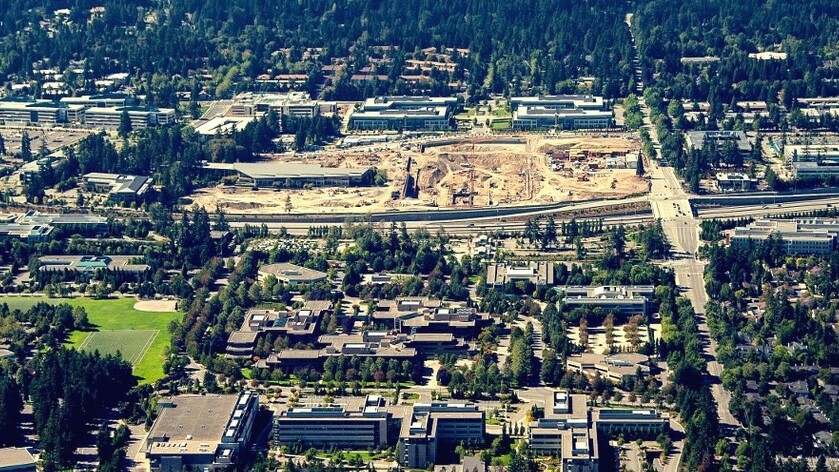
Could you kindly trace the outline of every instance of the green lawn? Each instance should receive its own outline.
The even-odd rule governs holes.
[[[175,312],[143,312],[133,309],[134,298],[124,298],[100,300],[85,298],[66,299],[38,297],[0,297],[0,303],[7,303],[11,309],[25,310],[41,301],[54,304],[65,302],[73,306],[81,306],[86,309],[90,323],[95,327],[93,332],[74,331],[69,336],[68,345],[88,350],[98,348],[101,353],[113,353],[119,349],[127,360],[132,361],[132,356],[141,358],[133,360],[134,374],[140,378],[141,383],[151,383],[163,377],[164,352],[170,341],[168,326],[170,321],[180,319],[182,314]],[[151,333],[158,333],[153,338]]]

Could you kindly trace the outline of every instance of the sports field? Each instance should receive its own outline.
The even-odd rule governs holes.
[[[56,303],[65,302],[73,306],[81,306],[85,308],[90,322],[93,326],[93,331],[76,331],[71,333],[67,344],[86,351],[98,350],[103,354],[115,354],[118,350],[134,367],[134,374],[139,377],[141,383],[151,383],[163,377],[164,352],[170,341],[168,325],[171,321],[180,319],[182,315],[177,312],[147,312],[134,309],[135,299],[125,298],[98,300],[86,298],[67,299],[38,297],[0,297],[0,303],[7,303],[11,309],[25,310],[39,302]]]

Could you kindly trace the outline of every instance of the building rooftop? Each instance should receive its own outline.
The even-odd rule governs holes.
[[[210,170],[234,171],[254,179],[313,178],[346,178],[350,177],[361,178],[370,168],[342,168],[324,167],[312,164],[268,162],[258,162],[256,163],[206,163],[204,168]]]
[[[278,263],[274,264],[269,264],[261,266],[258,270],[260,275],[264,276],[271,275],[282,281],[301,282],[313,282],[326,279],[327,274],[323,272],[288,263]]]
[[[34,470],[36,462],[33,456],[27,448],[22,448],[8,447],[6,448],[0,448],[0,470],[15,468],[21,468],[31,466]]]

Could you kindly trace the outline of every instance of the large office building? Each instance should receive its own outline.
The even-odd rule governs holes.
[[[42,213],[35,211],[30,211],[17,218],[16,222],[22,225],[37,225],[41,226],[46,225],[62,229],[85,230],[103,233],[107,231],[109,227],[107,218],[94,215],[67,213]]]
[[[749,177],[749,175],[742,173],[717,173],[715,177],[717,182],[718,189],[722,192],[737,192],[754,190],[758,183],[757,179]]]
[[[88,173],[83,176],[84,183],[89,191],[107,194],[109,199],[116,202],[129,202],[141,200],[149,189],[151,181],[149,177],[106,173]]]
[[[350,398],[346,406],[314,406],[292,407],[275,415],[273,432],[274,440],[281,445],[309,447],[324,449],[356,450],[360,449],[373,450],[386,448],[388,444],[388,431],[392,415],[386,408],[384,399],[376,395],[369,395],[364,398]]]
[[[147,106],[123,106],[121,107],[92,107],[85,110],[84,124],[91,127],[112,128],[118,128],[122,121],[123,114],[127,115],[131,123],[132,129],[170,125],[175,123],[175,109],[164,109]]]
[[[492,287],[499,289],[508,284],[514,284],[518,282],[523,282],[539,286],[550,286],[554,284],[554,265],[550,262],[530,262],[530,263],[518,265],[511,265],[503,263],[492,263],[487,266],[486,284]]]
[[[416,403],[409,414],[403,419],[396,452],[397,460],[404,468],[423,469],[437,462],[438,454],[444,450],[451,451],[460,443],[480,445],[484,442],[485,428],[485,416],[483,411],[478,410],[476,405],[469,403],[456,403],[434,402],[426,404]]]
[[[566,286],[565,291],[564,304],[569,309],[584,307],[600,308],[607,312],[616,311],[626,315],[647,314],[651,306],[654,290],[654,286]]]
[[[54,125],[64,123],[75,124],[83,122],[85,117],[85,110],[83,106],[66,104],[46,100],[0,99],[0,121],[5,123]]]
[[[297,163],[259,162],[257,163],[208,163],[202,168],[206,172],[222,176],[238,176],[237,184],[259,188],[270,188],[279,186],[289,188],[301,188],[306,185],[321,187],[329,186],[338,187],[360,186],[372,182],[372,175],[375,171],[371,168],[343,168],[323,167],[319,165]]]
[[[746,226],[735,228],[729,237],[731,245],[735,247],[745,247],[751,243],[756,244],[772,237],[780,237],[788,254],[808,255],[812,254],[821,255],[827,255],[836,249],[839,235],[839,220],[813,218],[809,219],[781,220],[759,219]]]
[[[606,457],[601,457],[600,444],[608,437],[623,434],[629,438],[653,438],[669,429],[669,418],[653,409],[593,408],[587,404],[587,396],[582,394],[570,394],[565,391],[549,391],[546,395],[544,417],[532,422],[529,429],[530,447],[535,453],[543,455],[561,455],[561,472],[599,472],[602,463],[607,471],[613,468],[605,465]]]
[[[263,265],[258,268],[258,276],[260,280],[270,276],[274,277],[278,280],[285,283],[308,284],[323,281],[327,279],[327,274],[324,272],[289,263],[277,263]]]
[[[514,97],[510,99],[510,106],[513,112],[512,127],[516,129],[528,130],[539,129],[563,129],[567,130],[588,129],[604,129],[613,127],[613,115],[603,97],[583,95],[541,95],[532,97]]]
[[[65,97],[60,99],[59,103],[66,105],[72,105],[83,106],[84,108],[120,107],[136,105],[136,99],[132,95],[124,94],[97,94],[93,95],[86,95],[75,97]]]
[[[446,130],[450,129],[451,118],[457,104],[457,99],[452,97],[404,96],[386,96],[367,99],[363,104],[361,110],[355,112],[351,115],[348,128],[355,130]]]
[[[283,94],[245,92],[234,97],[233,103],[226,114],[235,117],[250,117],[274,111],[278,114],[296,118],[310,118],[320,115],[334,115],[337,111],[337,104],[333,102],[327,102],[312,100],[307,93],[294,91]]]
[[[817,177],[827,175],[839,174],[839,144],[812,144],[810,145],[786,145],[784,148],[784,157],[787,163],[792,169],[797,177]]]
[[[52,226],[44,224],[26,224],[11,222],[5,223],[0,223],[0,237],[9,237],[21,239],[31,243],[35,243],[42,242],[48,239],[54,228]]]
[[[246,391],[238,395],[181,395],[170,400],[157,402],[161,410],[148,435],[144,450],[152,472],[179,472],[186,470],[220,471],[235,468],[241,454],[251,443],[254,422],[258,409],[258,395],[254,392]]]

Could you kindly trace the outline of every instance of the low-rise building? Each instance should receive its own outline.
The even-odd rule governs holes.
[[[457,99],[453,97],[402,96],[385,96],[366,99],[360,110],[355,112],[350,117],[348,128],[355,130],[447,130],[451,128],[451,118],[457,103]]]
[[[550,286],[554,284],[554,265],[550,262],[530,262],[525,265],[509,265],[505,263],[492,263],[487,266],[486,284],[499,290],[508,284],[514,284],[518,282],[524,282],[539,286],[545,285]]]
[[[363,398],[349,398],[347,406],[306,406],[289,408],[274,416],[273,440],[282,445],[309,448],[352,450],[363,449],[367,450],[384,449],[389,443],[388,427],[392,417],[391,412],[386,409],[384,399],[376,395],[368,395]]]
[[[36,460],[27,448],[6,447],[8,448],[0,448],[0,472],[36,472]]]
[[[469,403],[455,403],[433,402],[429,404],[418,403],[414,405],[411,411],[403,420],[396,452],[397,461],[404,467],[419,469],[425,468],[436,463],[438,454],[444,448],[451,450],[460,443],[479,445],[483,443],[485,432],[485,416],[483,411],[478,410],[476,405]]]
[[[650,308],[654,291],[654,286],[566,286],[565,291],[564,304],[569,309],[584,307],[600,308],[606,311],[617,311],[623,314],[631,315],[636,314],[647,314]]]
[[[638,372],[647,377],[650,373],[649,357],[639,353],[619,353],[607,355],[592,353],[584,353],[569,356],[566,361],[568,370],[579,372],[591,377],[600,376],[618,383],[625,379],[637,379]]]
[[[312,342],[316,340],[318,332],[318,325],[324,314],[332,311],[332,303],[328,301],[307,301],[300,310],[283,311],[257,308],[248,310],[242,325],[238,330],[232,332],[228,338],[226,350],[227,355],[231,357],[244,357],[252,355],[259,338],[266,335],[282,335],[289,339],[290,344]]]
[[[511,97],[510,106],[513,112],[512,125],[513,129],[566,129],[570,130],[583,129],[604,129],[613,127],[613,115],[603,97],[586,95],[541,95],[532,97]]]
[[[136,98],[132,95],[116,93],[110,94],[102,94],[86,95],[75,97],[64,97],[60,99],[60,104],[83,106],[85,109],[90,108],[95,108],[118,107],[131,106],[136,104]]]
[[[742,173],[719,173],[715,175],[718,187],[721,192],[729,192],[750,191],[756,188],[758,181],[757,179],[751,178],[746,174]]]
[[[293,188],[301,188],[307,185],[321,187],[328,186],[343,187],[369,185],[373,183],[375,172],[372,168],[343,168],[323,167],[319,165],[298,163],[257,162],[253,163],[207,163],[201,169],[206,173],[221,176],[238,176],[237,184],[258,188],[270,188],[274,187]]]
[[[258,270],[258,275],[260,279],[270,276],[274,276],[278,280],[285,283],[305,284],[318,282],[326,280],[327,274],[323,272],[315,270],[289,263],[277,263],[260,266]]]
[[[129,275],[138,276],[148,271],[150,267],[145,264],[136,264],[131,261],[144,257],[137,255],[123,255],[105,256],[85,255],[81,256],[65,255],[51,255],[38,258],[39,265],[38,269],[40,273],[63,272],[74,272],[86,274],[91,278],[96,271],[103,270],[113,271]]]
[[[710,143],[714,143],[717,149],[721,149],[730,143],[734,145],[739,153],[744,157],[748,157],[752,150],[752,146],[744,132],[740,130],[714,130],[712,131],[690,131],[685,134],[685,145],[687,149],[701,150]]]
[[[150,183],[149,177],[106,173],[87,173],[83,177],[86,187],[89,191],[107,194],[110,200],[118,202],[128,202],[141,200],[149,189]]]
[[[254,423],[258,409],[258,397],[255,392],[246,391],[238,395],[180,395],[169,400],[157,402],[160,412],[149,433],[144,448],[152,472],[179,472],[196,468],[207,471],[219,471],[235,468],[242,453],[250,445]]]
[[[782,220],[759,219],[744,227],[738,227],[734,229],[728,238],[732,246],[743,248],[750,244],[755,244],[767,240],[771,237],[778,237],[782,240],[788,254],[808,255],[813,254],[827,255],[836,249],[839,235],[839,219],[826,219],[814,218],[810,219]]]

